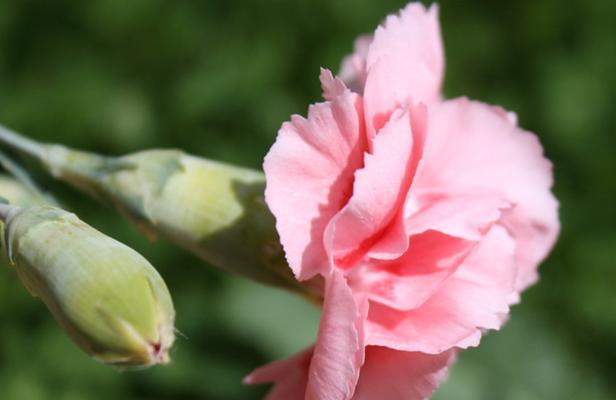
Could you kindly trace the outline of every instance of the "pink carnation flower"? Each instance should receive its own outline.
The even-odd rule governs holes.
[[[517,127],[515,115],[497,107],[463,98],[444,101],[441,97],[444,63],[437,8],[411,3],[397,15],[389,16],[372,36],[358,39],[355,53],[344,60],[340,79],[323,69],[320,79],[326,101],[310,106],[307,119],[296,115],[283,124],[263,166],[267,177],[266,200],[274,215],[289,264],[299,281],[321,276],[325,281],[323,312],[316,345],[291,358],[261,367],[245,379],[249,383],[275,382],[268,400],[423,399],[430,395],[444,377],[458,350],[477,345],[484,331],[501,327],[507,318],[510,306],[518,300],[520,292],[537,279],[537,266],[553,246],[559,229],[557,202],[549,190],[552,184],[551,163],[542,156],[542,148],[536,136]]]

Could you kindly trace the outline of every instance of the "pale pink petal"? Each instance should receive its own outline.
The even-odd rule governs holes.
[[[378,60],[390,57],[396,57],[412,59],[425,64],[430,71],[442,81],[444,66],[444,55],[438,15],[438,7],[435,3],[427,9],[419,2],[414,2],[409,4],[396,15],[389,15],[382,25],[378,27],[368,50],[367,61],[368,70]]]
[[[371,303],[366,329],[366,345],[379,345],[406,351],[418,351],[433,354],[455,347],[464,348],[477,345],[484,329],[498,329],[504,322],[503,316],[507,314],[513,293],[516,269],[515,264],[515,242],[503,227],[494,225],[483,240],[464,261],[452,276],[419,308],[409,311],[399,311],[375,302]]]
[[[268,400],[291,400],[295,399],[300,400],[304,399],[304,394],[306,390],[309,364],[312,356],[313,349],[312,347],[284,360],[279,360],[258,368],[245,378],[243,382],[246,384],[252,384],[275,383],[265,399]]]
[[[455,360],[455,351],[451,350],[437,354],[428,354],[416,352],[408,352],[398,351],[382,347],[370,346],[366,348],[366,360],[360,376],[355,395],[352,400],[422,400],[428,398],[446,377],[448,368]]]
[[[467,194],[458,194],[451,196],[440,193],[422,193],[418,190],[411,190],[405,205],[406,225],[408,234],[416,234],[431,230],[435,230],[448,235],[464,239],[477,241],[482,239],[493,223],[501,218],[503,211],[512,208],[511,204],[504,200],[502,196],[477,193]]]
[[[307,119],[294,115],[290,122],[285,122],[279,132],[277,139],[265,159],[264,166],[267,182],[265,194],[266,202],[276,218],[276,225],[289,265],[300,280],[308,279],[318,273],[327,273],[328,259],[323,246],[323,235],[326,224],[341,209],[351,195],[354,171],[363,166],[363,154],[366,149],[365,135],[363,124],[361,101],[358,96],[347,91],[331,102],[319,103],[310,107]]]
[[[453,197],[470,193],[496,195],[513,205],[512,211],[504,214],[503,223],[518,242],[517,259],[520,269],[517,289],[522,289],[536,278],[536,266],[546,255],[553,245],[559,230],[556,200],[550,191],[552,184],[552,165],[543,155],[542,147],[535,135],[522,130],[515,125],[515,118],[501,108],[461,98],[429,106],[428,133],[424,156],[413,182],[414,189],[421,193],[442,193]]]
[[[323,68],[321,68],[320,76],[319,77],[323,93],[323,97],[327,100],[333,100],[337,97],[342,95],[347,89],[344,82],[340,78],[334,77],[330,70]]]
[[[339,75],[343,82],[354,92],[359,94],[363,94],[364,87],[367,73],[366,68],[366,61],[370,44],[372,43],[373,37],[372,35],[362,35],[355,40],[353,53],[343,59]]]
[[[417,165],[422,153],[424,136],[413,127],[413,114],[410,110],[404,111],[400,110],[389,122],[378,136],[374,138],[373,153],[365,153],[364,168],[356,172],[352,196],[346,206],[333,218],[326,231],[326,241],[330,238],[330,254],[338,266],[349,268],[376,244],[379,253],[391,251],[401,254],[409,244],[403,229],[392,227],[401,234],[387,235],[385,230],[401,209]],[[402,218],[396,218],[399,226],[403,224]],[[380,238],[386,238],[386,243],[378,243]]]
[[[405,198],[394,216],[392,221],[375,243],[371,247],[366,255],[369,257],[382,260],[392,260],[403,254],[408,249],[408,239],[409,233],[407,229],[406,217],[403,205],[407,203],[410,190],[407,190]],[[427,108],[422,102],[417,105],[410,107],[412,132],[413,136],[413,149],[411,162],[407,173],[412,178],[415,174],[423,155],[427,131]],[[403,191],[407,189],[405,185]]]
[[[334,270],[327,281],[324,303],[318,336],[309,370],[306,398],[312,400],[349,400],[353,394],[359,376],[360,368],[364,361],[363,324],[367,311],[367,303],[363,301],[357,302],[343,275],[338,271]]]
[[[369,260],[363,262],[361,268],[357,268],[348,272],[348,281],[354,292],[364,294],[372,301],[399,310],[410,310],[419,307],[435,293],[464,260],[478,243],[474,241],[470,241],[446,235],[436,231],[429,231],[411,237],[408,250],[400,257],[393,261]]]
[[[537,265],[544,259],[555,244],[559,232],[558,209],[558,201],[550,194],[549,198],[545,200],[544,211],[543,217],[536,214],[529,222],[529,212],[523,207],[514,207],[511,211],[506,213],[503,223],[516,239],[516,256],[517,264],[519,269],[516,282],[516,287],[518,291],[522,291],[537,281],[538,277]]]
[[[268,395],[267,400],[291,400],[295,399],[326,400],[348,400],[353,395],[361,367],[364,362],[364,341],[363,324],[368,312],[368,302],[360,297],[355,297],[347,284],[345,277],[338,271],[334,270],[327,280],[322,316],[316,345],[286,360],[277,361],[257,369],[244,379],[244,383],[251,384],[268,383],[273,382],[274,386]]]
[[[418,101],[425,101],[425,96],[411,97],[409,87],[413,87],[420,92],[426,90],[425,86],[431,86],[430,81],[425,78],[429,74],[422,65],[413,64],[405,65],[411,61],[403,61],[392,66],[386,65],[384,60],[372,67],[367,81],[364,100],[365,118],[368,137],[373,138],[387,122],[396,109],[408,107]],[[414,82],[416,78],[420,82]]]
[[[438,16],[438,8],[434,5],[427,10],[419,3],[411,3],[397,15],[389,16],[377,30],[367,56],[367,76],[364,93],[367,132],[370,137],[374,136],[385,123],[396,108],[415,102],[430,103],[439,99],[443,77],[444,59]]]

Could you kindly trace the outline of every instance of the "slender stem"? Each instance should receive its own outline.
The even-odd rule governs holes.
[[[21,153],[24,153],[40,160],[44,159],[45,151],[45,146],[33,140],[27,138],[9,129],[2,125],[0,125],[0,143],[1,143]]]

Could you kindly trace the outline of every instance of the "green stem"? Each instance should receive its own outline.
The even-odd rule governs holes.
[[[0,142],[18,152],[24,154],[31,156],[39,160],[43,160],[46,152],[45,145],[42,144],[27,138],[13,131],[2,125],[0,125]]]

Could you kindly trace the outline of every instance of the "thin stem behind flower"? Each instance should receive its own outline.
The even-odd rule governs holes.
[[[0,125],[0,143],[1,143],[19,152],[20,153],[29,155],[39,160],[43,160],[45,153],[45,146],[42,144],[27,138],[13,131],[2,125]]]

